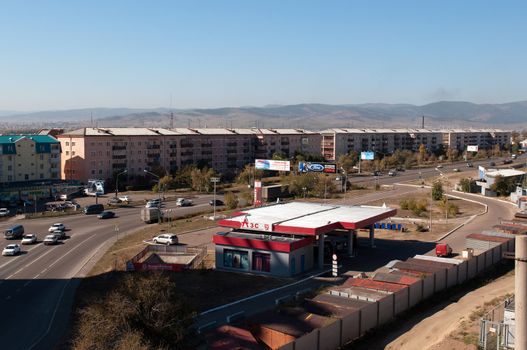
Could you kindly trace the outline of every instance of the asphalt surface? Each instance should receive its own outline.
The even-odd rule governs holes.
[[[81,270],[95,253],[108,247],[109,243],[116,238],[115,226],[119,228],[119,235],[132,232],[146,225],[140,220],[140,208],[115,208],[118,218],[101,220],[94,215],[81,215],[25,220],[17,220],[13,218],[0,224],[1,232],[15,223],[24,225],[25,233],[37,233],[40,243],[48,231],[49,226],[56,222],[61,222],[66,225],[68,238],[58,245],[46,246],[41,243],[24,246],[22,254],[14,257],[0,257],[0,309],[3,315],[0,319],[0,349],[51,349],[57,344],[66,328],[75,291],[85,272]],[[166,202],[164,209],[173,209],[176,217],[204,211],[210,208],[208,202],[213,196],[207,195],[193,199],[194,205],[190,207],[176,207],[175,202]],[[6,240],[2,237],[5,245],[12,243],[20,243],[20,240]]]

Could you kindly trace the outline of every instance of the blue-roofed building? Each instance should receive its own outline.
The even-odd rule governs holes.
[[[60,141],[49,135],[32,135],[0,135],[0,184],[32,182],[33,181],[40,181],[60,178],[60,164],[61,154]]]

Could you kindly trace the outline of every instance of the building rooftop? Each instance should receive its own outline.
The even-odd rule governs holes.
[[[145,128],[125,127],[121,128],[107,127],[98,127],[94,128],[83,128],[67,132],[59,136],[150,136],[163,135],[167,136],[182,135],[182,136],[189,135],[269,135],[318,134],[315,132],[298,129],[260,129],[254,128],[250,129],[244,128],[236,129],[238,128],[175,128],[171,129],[165,128]]]
[[[396,214],[396,210],[388,207],[362,206],[350,206],[297,202],[291,202],[244,210],[231,218],[219,221],[220,226],[244,229],[254,231],[259,231],[305,235],[316,235],[328,233],[336,229],[360,229]]]
[[[14,143],[23,138],[28,138],[33,140],[37,143],[58,143],[59,141],[53,137],[49,135],[43,135],[27,134],[23,134],[21,135],[0,135],[0,144],[7,144]]]
[[[414,128],[359,128],[331,128],[319,132],[323,134],[340,133],[382,133],[462,133],[485,132],[509,132],[511,131],[496,129],[432,129],[424,128],[426,129]]]
[[[526,172],[517,170],[515,169],[498,169],[500,170],[495,170],[486,172],[486,176],[489,177],[494,177],[498,176],[507,177],[521,176],[526,174]]]

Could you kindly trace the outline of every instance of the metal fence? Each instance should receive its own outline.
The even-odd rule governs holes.
[[[504,315],[506,307],[515,299],[509,298],[487,313],[480,321],[479,345],[483,350],[492,349],[501,350],[510,349],[514,349],[514,326],[504,323]]]

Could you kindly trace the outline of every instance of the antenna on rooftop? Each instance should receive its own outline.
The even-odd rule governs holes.
[[[173,113],[171,110],[170,117],[170,129],[173,129],[174,127],[174,118]]]

